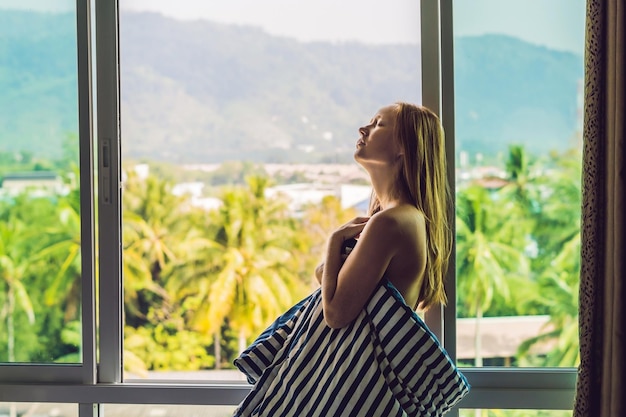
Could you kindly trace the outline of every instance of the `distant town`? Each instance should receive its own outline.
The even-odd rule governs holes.
[[[357,163],[351,164],[259,164],[270,178],[298,178],[298,181],[272,186],[267,189],[268,196],[281,196],[287,199],[293,213],[297,215],[304,206],[319,203],[324,197],[333,196],[339,199],[343,208],[353,208],[365,213],[371,194],[368,175]],[[66,193],[68,188],[59,175],[51,170],[7,173],[0,182],[0,196],[15,196],[28,190],[33,195],[61,195]],[[496,166],[485,166],[471,167],[465,162],[456,170],[457,183],[479,181],[488,188],[499,188],[506,183],[504,170]],[[218,198],[207,196],[207,184],[201,180],[174,184],[173,192],[178,195],[189,194],[193,205],[207,209],[215,209],[221,204]],[[208,173],[218,170],[222,164],[188,164],[181,167],[185,171],[200,171]],[[139,177],[145,178],[150,175],[151,169],[150,164],[135,164],[133,169]]]

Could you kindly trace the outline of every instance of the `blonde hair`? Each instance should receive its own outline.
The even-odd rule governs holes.
[[[444,131],[438,116],[428,108],[403,102],[396,102],[396,119],[394,136],[402,151],[403,164],[398,176],[397,186],[404,189],[410,197],[414,206],[424,214],[427,238],[427,252],[426,269],[418,303],[421,308],[426,309],[438,303],[446,305],[447,300],[444,287],[444,280],[452,247],[451,209],[452,209],[449,183],[447,177]],[[380,202],[374,193],[370,202],[369,215],[380,211]]]

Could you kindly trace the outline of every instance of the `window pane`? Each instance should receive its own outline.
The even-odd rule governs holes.
[[[6,417],[18,416],[56,417],[78,417],[78,408],[76,404],[52,403],[4,403],[0,402],[0,416],[8,416]]]
[[[164,417],[228,417],[232,416],[235,410],[236,406],[221,406],[213,405],[209,406],[193,405],[160,405],[142,404],[138,405],[128,404],[102,404],[103,411],[107,417],[141,417],[145,416]]]
[[[459,413],[459,417],[568,417],[572,415],[572,410],[510,410],[500,409],[496,410],[478,409],[461,409]]]
[[[0,363],[76,363],[81,361],[80,282],[81,273],[80,252],[80,209],[79,174],[76,12],[73,5],[65,1],[49,1],[40,9],[14,3],[16,9],[0,8],[0,206]]]
[[[381,107],[399,100],[421,102],[419,1],[393,0],[381,8],[379,2],[347,1],[283,2],[279,1],[177,2],[168,6],[122,0],[120,21],[122,149],[125,184],[123,200],[126,377],[232,380],[244,380],[231,363],[238,353],[276,317],[316,287],[313,273],[329,231],[364,208],[371,191],[365,175],[352,159],[359,128]]]
[[[504,2],[493,0],[470,1],[454,1],[455,129],[457,176],[457,273],[458,291],[457,358],[462,365],[491,366],[577,366],[578,360],[577,314],[580,237],[580,201],[584,11],[585,1],[558,1]]]

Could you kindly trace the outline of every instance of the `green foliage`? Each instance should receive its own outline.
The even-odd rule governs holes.
[[[75,320],[67,323],[61,331],[61,341],[65,348],[66,352],[65,352],[54,360],[55,363],[81,363],[82,361],[80,354],[82,343],[82,324],[80,320]]]
[[[202,273],[193,277],[193,285],[199,290],[188,302],[197,307],[195,322],[196,327],[210,334],[217,331],[227,317],[231,326],[239,331],[240,350],[253,335],[265,328],[279,314],[305,294],[306,288],[300,279],[299,270],[293,262],[291,249],[297,246],[298,234],[293,220],[288,215],[285,203],[265,198],[265,190],[268,184],[267,177],[248,177],[246,187],[224,189],[222,196],[223,205],[219,210],[211,214],[208,219],[214,234],[211,238],[219,246],[211,248],[214,261],[205,266]]]
[[[249,340],[281,313],[317,285],[312,273],[324,250],[328,231],[357,214],[341,208],[339,200],[331,196],[305,209],[299,218],[291,216],[284,201],[264,197],[271,180],[261,174],[247,177],[245,184],[231,185],[218,191],[223,204],[218,210],[208,212],[193,206],[188,196],[174,196],[172,181],[154,176],[142,178],[129,171],[124,195],[125,343],[124,360],[128,370],[140,376],[147,370],[193,370],[232,366],[232,360]],[[544,332],[520,345],[517,361],[520,365],[545,366],[573,366],[579,361],[577,347],[578,276],[580,269],[580,153],[553,154],[546,160],[535,160],[521,147],[512,147],[508,162],[508,184],[497,190],[488,190],[476,184],[458,186],[457,241],[458,307],[463,317],[532,314],[550,314],[550,322]],[[0,360],[74,363],[80,359],[80,193],[75,187],[66,195],[36,198],[26,193],[0,202]],[[77,186],[69,157],[66,161],[66,184]],[[537,343],[546,343],[553,348],[543,357],[532,353]],[[253,172],[257,172],[254,164],[242,165],[232,173]],[[167,177],[166,171],[157,171],[161,177]]]
[[[526,235],[522,222],[513,222],[511,218],[516,212],[515,206],[506,201],[500,201],[497,195],[491,195],[485,188],[476,185],[460,190],[457,196],[457,285],[460,296],[460,304],[466,306],[472,316],[481,315],[491,307],[496,300],[506,303],[510,302],[510,280],[515,277],[528,277],[529,262],[523,251]]]
[[[284,203],[265,199],[266,177],[249,177],[246,187],[231,187],[222,192],[223,207],[215,212],[203,213],[189,204],[189,198],[172,196],[170,182],[151,176],[143,179],[130,172],[126,184],[124,216],[125,292],[126,322],[133,339],[126,346],[138,368],[162,369],[162,358],[168,348],[170,352],[181,339],[193,334],[215,336],[216,331],[222,333],[219,342],[231,340],[222,326],[226,322],[238,332],[239,346],[236,350],[223,349],[226,354],[236,354],[248,338],[265,327],[285,308],[291,305],[305,292],[300,270],[290,254],[290,247],[305,253],[307,248],[298,242],[295,220],[288,217]],[[168,323],[176,316],[177,331],[166,333],[163,329],[164,323]],[[150,346],[151,357],[141,350]],[[138,344],[138,334],[145,340]],[[221,362],[232,363],[232,357]]]
[[[522,366],[575,366],[579,363],[578,344],[578,283],[580,268],[580,152],[553,153],[548,160],[535,161],[522,146],[512,146],[507,161],[508,184],[497,190],[489,192],[480,185],[460,186],[457,198],[457,272],[460,316],[480,317],[487,316],[547,314],[551,316],[548,326],[536,336],[524,342],[519,348],[517,359]],[[532,350],[539,345],[551,347],[547,356],[537,356]]]
[[[129,326],[125,327],[124,345],[126,351],[132,352],[134,356],[140,360],[145,369],[154,370],[192,371],[212,368],[214,364],[214,357],[207,352],[211,341],[200,333],[187,329],[181,328],[181,324],[174,321],[158,322],[153,326],[144,326],[136,328]],[[141,369],[126,369],[142,375]]]
[[[528,340],[519,347],[518,355],[523,363],[533,366],[577,366],[580,361],[580,355],[578,347],[578,287],[580,267],[580,234],[576,234],[570,241],[566,243],[548,267],[531,287],[525,289],[524,293],[530,295],[523,304],[531,308],[537,306],[548,311],[551,317],[549,327],[543,332],[535,337]],[[552,343],[554,346],[546,357],[537,358],[532,355],[532,348],[539,343]]]
[[[3,279],[0,295],[0,361],[17,361],[50,363],[78,349],[75,345],[64,342],[62,333],[69,322],[77,319],[79,314],[78,295],[80,272],[80,264],[64,261],[68,251],[52,249],[63,246],[62,241],[71,241],[75,248],[80,248],[80,224],[66,221],[71,218],[64,214],[73,197],[78,201],[77,195],[71,193],[67,196],[43,197],[34,197],[24,193],[2,204],[0,208],[0,217],[2,265],[0,269]],[[75,265],[70,272],[69,264]]]
[[[9,215],[5,222],[0,223],[0,275],[2,288],[4,293],[2,309],[0,313],[0,318],[5,326],[5,331],[7,347],[7,362],[14,362],[16,358],[15,336],[16,332],[15,319],[18,312],[23,312],[26,316],[30,325],[34,324],[35,320],[34,309],[27,288],[24,284],[24,280],[31,266],[29,249],[33,235],[28,233],[25,224],[16,216]]]

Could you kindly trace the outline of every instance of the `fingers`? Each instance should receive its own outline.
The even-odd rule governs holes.
[[[367,223],[368,218],[356,218],[342,226],[336,231],[341,237],[342,242],[348,239],[354,238],[358,237],[363,230]]]
[[[340,245],[348,239],[354,238],[358,237],[363,230],[367,223],[370,217],[356,217],[341,226],[333,232],[331,236],[331,240],[335,241],[336,246]]]
[[[356,217],[346,223],[342,226],[339,228],[343,228],[355,226],[363,226],[368,222],[369,218],[370,217]]]

